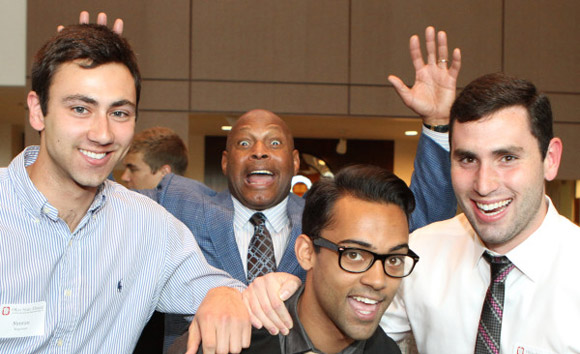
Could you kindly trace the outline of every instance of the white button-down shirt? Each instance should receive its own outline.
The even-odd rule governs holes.
[[[485,247],[472,229],[466,217],[462,214],[452,219],[433,224],[416,231],[410,238],[410,246],[421,258],[413,273],[402,281],[398,294],[381,321],[384,330],[393,338],[398,341],[412,330],[420,353],[434,354],[441,353],[472,353],[475,347],[476,336],[483,302],[490,280],[490,266],[482,257]],[[580,282],[577,277],[580,272],[580,228],[558,213],[547,196],[549,207],[546,217],[538,230],[506,255],[516,267],[507,277],[505,285],[506,290],[501,337],[501,354],[580,353]]]

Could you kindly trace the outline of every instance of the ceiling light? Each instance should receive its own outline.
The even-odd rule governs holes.
[[[225,126],[221,126],[221,130],[224,131],[231,131],[232,127],[231,125],[223,125]]]
[[[414,136],[418,135],[418,132],[416,131],[405,131],[404,135],[405,134],[407,136]]]

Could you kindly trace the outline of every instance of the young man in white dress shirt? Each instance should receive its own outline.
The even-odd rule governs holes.
[[[410,245],[422,259],[415,270],[402,284],[398,294],[382,320],[382,326],[392,338],[399,340],[412,331],[420,353],[473,353],[478,341],[488,352],[515,353],[580,353],[580,283],[575,279],[580,268],[580,228],[559,214],[545,193],[545,182],[556,178],[562,152],[562,140],[553,136],[551,107],[548,99],[529,82],[497,73],[478,78],[465,88],[452,106],[450,134],[452,183],[459,203],[464,213],[452,219],[432,224],[416,231],[410,238]],[[491,280],[490,265],[483,255],[487,252],[494,256],[506,256],[513,266],[505,277],[505,302],[497,301],[496,308],[501,324],[498,337],[488,336],[485,321],[480,322],[484,300]]]

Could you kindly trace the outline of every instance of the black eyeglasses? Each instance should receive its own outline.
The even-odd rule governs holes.
[[[326,239],[321,237],[313,240],[314,245],[332,250],[338,253],[339,266],[345,271],[353,273],[363,273],[372,267],[377,260],[382,261],[385,273],[389,276],[395,278],[402,278],[408,276],[413,270],[416,264],[419,260],[419,256],[409,249],[407,254],[378,254],[364,249],[348,247],[342,247]]]

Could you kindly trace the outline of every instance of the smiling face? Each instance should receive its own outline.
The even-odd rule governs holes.
[[[526,109],[519,106],[512,106],[498,111],[477,121],[454,124],[451,146],[451,172],[453,185],[458,202],[475,230],[486,246],[495,251],[503,254],[517,246],[539,227],[547,211],[547,204],[544,198],[544,179],[550,180],[556,177],[561,151],[561,142],[557,137],[551,140],[546,158],[542,159],[537,139],[531,133]]]
[[[33,128],[41,133],[41,144],[39,156],[32,169],[41,168],[39,182],[44,183],[49,180],[63,188],[80,188],[94,191],[105,180],[115,166],[123,157],[129,147],[134,131],[136,112],[136,93],[134,80],[129,71],[124,65],[116,63],[105,64],[91,69],[82,68],[75,62],[69,62],[60,65],[53,78],[49,91],[49,99],[46,116],[43,115],[37,95],[33,92],[29,93],[30,122]]]
[[[262,110],[255,110],[247,113],[239,119],[228,136],[226,151],[222,155],[222,171],[227,176],[230,193],[244,205],[249,208],[256,210],[263,210],[279,204],[289,193],[292,177],[297,173],[299,166],[299,157],[298,152],[294,150],[293,139],[287,126],[280,118],[271,112]]]
[[[317,348],[324,351],[339,351],[354,341],[368,339],[375,331],[383,314],[397,291],[401,279],[393,278],[386,275],[382,261],[376,261],[370,269],[362,273],[349,273],[340,268],[337,252],[324,248],[315,254],[310,237],[301,234],[296,244],[296,253],[301,264],[307,271],[307,278],[304,292],[299,303],[299,316],[309,336]],[[319,235],[340,246],[366,249],[379,254],[398,253],[406,255],[408,251],[408,225],[406,215],[398,205],[365,201],[347,195],[337,200],[333,208],[332,224]]]

